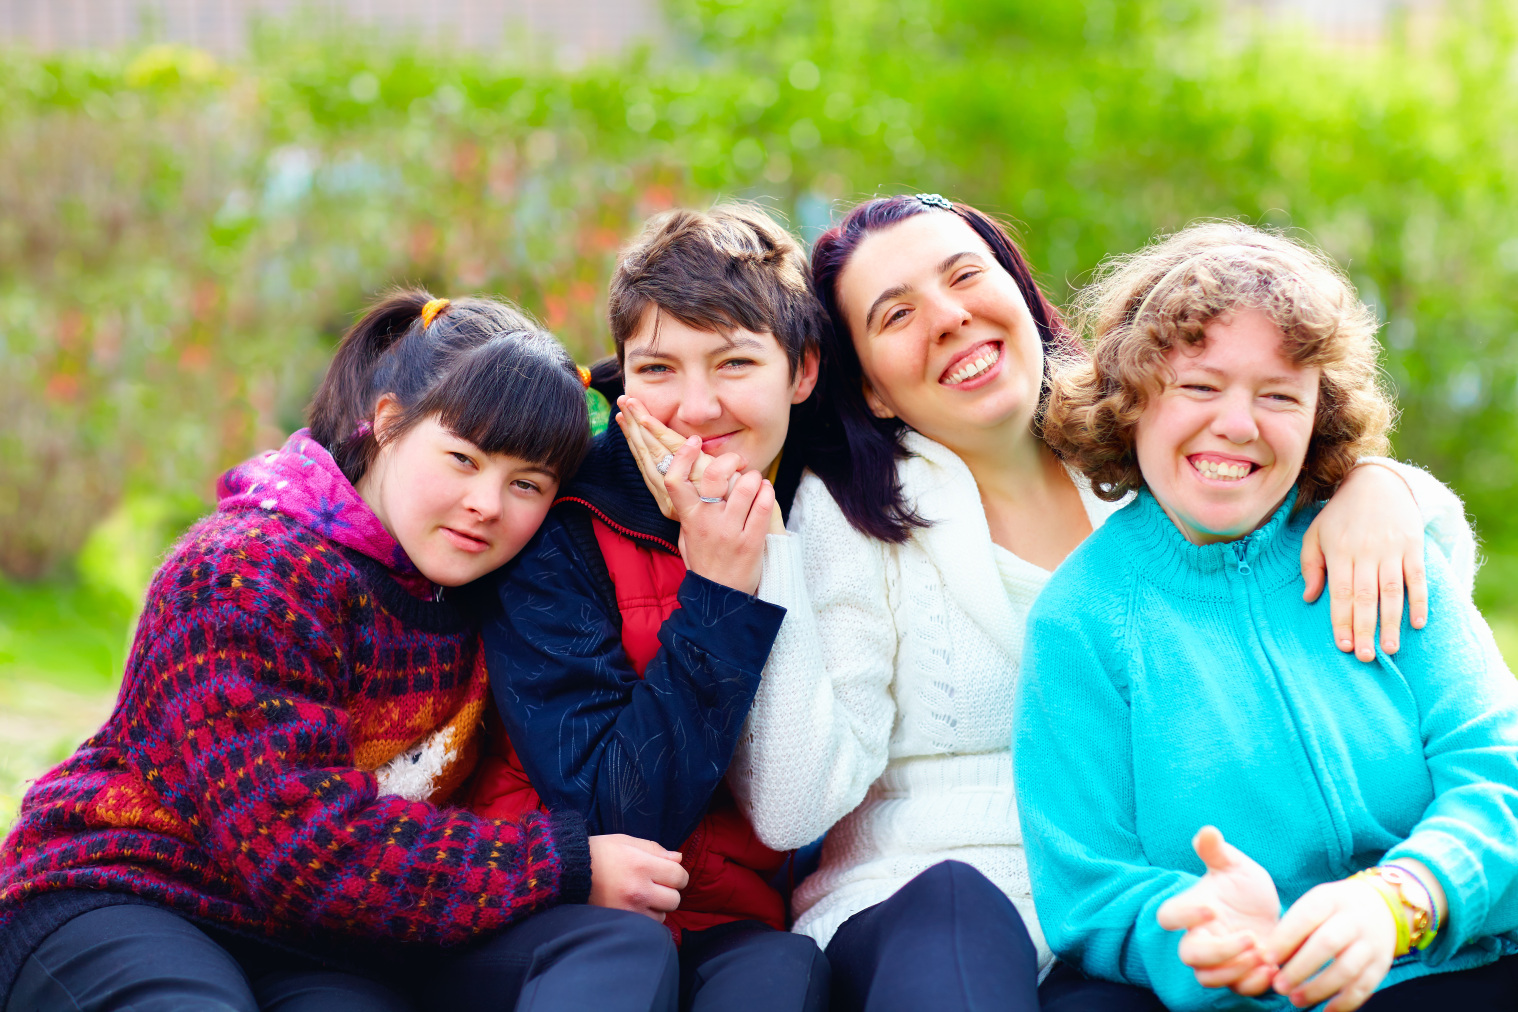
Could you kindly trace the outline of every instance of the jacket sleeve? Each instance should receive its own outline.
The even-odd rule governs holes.
[[[543,800],[551,808],[567,807],[584,814],[591,833],[627,833],[677,850],[695,828],[725,774],[785,610],[688,572],[678,591],[679,606],[659,629],[660,648],[640,679],[622,647],[619,624],[595,590],[586,563],[562,522],[552,515],[532,543],[499,578],[496,603],[483,629],[493,695],[514,748]]]
[[[809,475],[798,490],[789,525],[793,533],[768,537],[760,595],[785,606],[786,616],[765,671],[730,777],[734,794],[762,842],[778,850],[794,849],[815,840],[861,803],[869,787],[884,772],[896,710],[892,690],[896,644],[895,622],[888,598],[887,569],[882,546],[852,528],[819,479]]]
[[[1403,629],[1403,648],[1395,657],[1382,659],[1400,671],[1418,704],[1425,753],[1436,797],[1406,840],[1389,851],[1384,858],[1411,857],[1422,861],[1440,880],[1450,905],[1447,922],[1423,959],[1439,964],[1471,940],[1518,930],[1518,687],[1494,646],[1489,628],[1440,559],[1431,551],[1428,560],[1431,600],[1429,621],[1423,630]]]
[[[1057,572],[1030,613],[1015,713],[1013,751],[1018,808],[1039,922],[1053,952],[1092,976],[1149,988],[1171,1012],[1211,1009],[1265,1009],[1273,1006],[1220,989],[1204,988],[1177,955],[1181,933],[1165,931],[1156,920],[1160,905],[1199,881],[1196,874],[1152,866],[1146,858],[1136,825],[1133,759],[1123,651],[1117,647],[1120,614],[1092,615],[1095,586],[1075,587],[1064,572]]]
[[[1426,470],[1386,457],[1366,457],[1359,460],[1360,464],[1375,463],[1390,469],[1406,482],[1423,517],[1427,548],[1446,562],[1454,590],[1470,598],[1478,565],[1475,535],[1460,499],[1456,493]]]
[[[537,812],[519,821],[497,821],[392,795],[378,796],[375,775],[355,768],[346,695],[350,673],[333,655],[343,633],[323,629],[309,602],[249,593],[251,579],[235,592],[212,566],[180,567],[175,582],[162,573],[146,607],[159,610],[154,637],[139,639],[117,708],[129,757],[165,817],[185,824],[216,865],[207,874],[226,877],[268,921],[304,925],[358,937],[447,944],[462,942],[558,902],[584,902],[590,893],[589,851],[583,821],[573,814],[551,818]]]

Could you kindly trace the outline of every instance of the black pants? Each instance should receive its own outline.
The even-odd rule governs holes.
[[[1001,890],[968,864],[949,860],[924,871],[887,900],[847,919],[825,950],[832,968],[834,1012],[1036,1012],[1164,1012],[1154,995],[1142,989],[1086,978],[1069,967],[1056,967],[1040,989],[1035,947],[1015,907]]]
[[[552,908],[481,941],[452,950],[424,950],[371,972],[340,972],[266,946],[206,932],[178,915],[158,907],[127,905],[101,908],[72,919],[46,938],[23,966],[6,1007],[8,1012],[97,1012],[129,1008],[135,1012],[410,1012],[420,1009],[467,1009],[471,1012],[609,1010],[674,1012],[678,995],[679,968],[669,931],[647,917],[578,904]]]
[[[1518,956],[1509,956],[1489,965],[1459,972],[1431,974],[1401,983],[1374,994],[1361,1008],[1361,1012],[1428,1012],[1437,1008],[1454,1012],[1511,1012],[1518,1007]]]
[[[827,1012],[830,982],[828,961],[814,941],[806,936],[780,931],[756,921],[741,921],[683,935],[679,956],[681,979],[681,1008],[690,1012]]]

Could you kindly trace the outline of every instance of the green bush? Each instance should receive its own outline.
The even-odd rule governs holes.
[[[1404,407],[1397,452],[1432,468],[1466,496],[1494,560],[1481,587],[1486,604],[1518,607],[1518,513],[1508,508],[1518,444],[1518,27],[1509,6],[1450,4],[1441,20],[1396,26],[1382,42],[1337,48],[1289,32],[1228,26],[1202,1],[822,0],[813,3],[684,1],[670,5],[673,42],[569,72],[540,64],[524,39],[495,54],[267,27],[247,58],[224,64],[187,49],[0,57],[0,403],[0,569],[20,580],[64,572],[88,532],[126,494],[207,496],[218,470],[295,426],[337,334],[373,291],[396,280],[420,281],[441,292],[503,292],[539,314],[584,361],[606,349],[603,294],[617,245],[654,209],[726,195],[763,198],[807,238],[826,225],[840,201],[915,188],[942,192],[1014,218],[1053,296],[1061,301],[1098,260],[1200,216],[1233,216],[1301,229],[1342,261],[1386,320],[1387,365]]]

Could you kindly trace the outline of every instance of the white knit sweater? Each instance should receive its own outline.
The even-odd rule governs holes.
[[[957,859],[976,867],[1012,899],[1037,945],[1041,971],[1052,962],[1033,907],[1016,808],[1010,749],[1014,692],[1028,610],[1050,573],[993,544],[973,475],[952,450],[910,432],[905,445],[915,455],[899,464],[904,493],[930,525],[897,547],[862,535],[849,524],[819,478],[808,472],[797,491],[786,534],[770,536],[758,596],[788,608],[729,773],[730,784],[763,843],[778,849],[798,848],[829,831],[819,868],[793,894],[796,928],[824,945],[848,917],[886,899],[914,876],[945,859]],[[1459,499],[1423,471],[1395,464],[1416,492],[1434,543],[1469,583],[1475,547]],[[1094,498],[1085,482],[1076,479],[1093,528],[1119,507]]]

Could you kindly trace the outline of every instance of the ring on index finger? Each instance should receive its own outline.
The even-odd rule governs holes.
[[[725,497],[715,497],[697,496],[702,503],[708,503],[708,504],[725,502]]]
[[[666,475],[674,459],[672,454],[666,453],[655,465],[655,469],[662,475]]]

